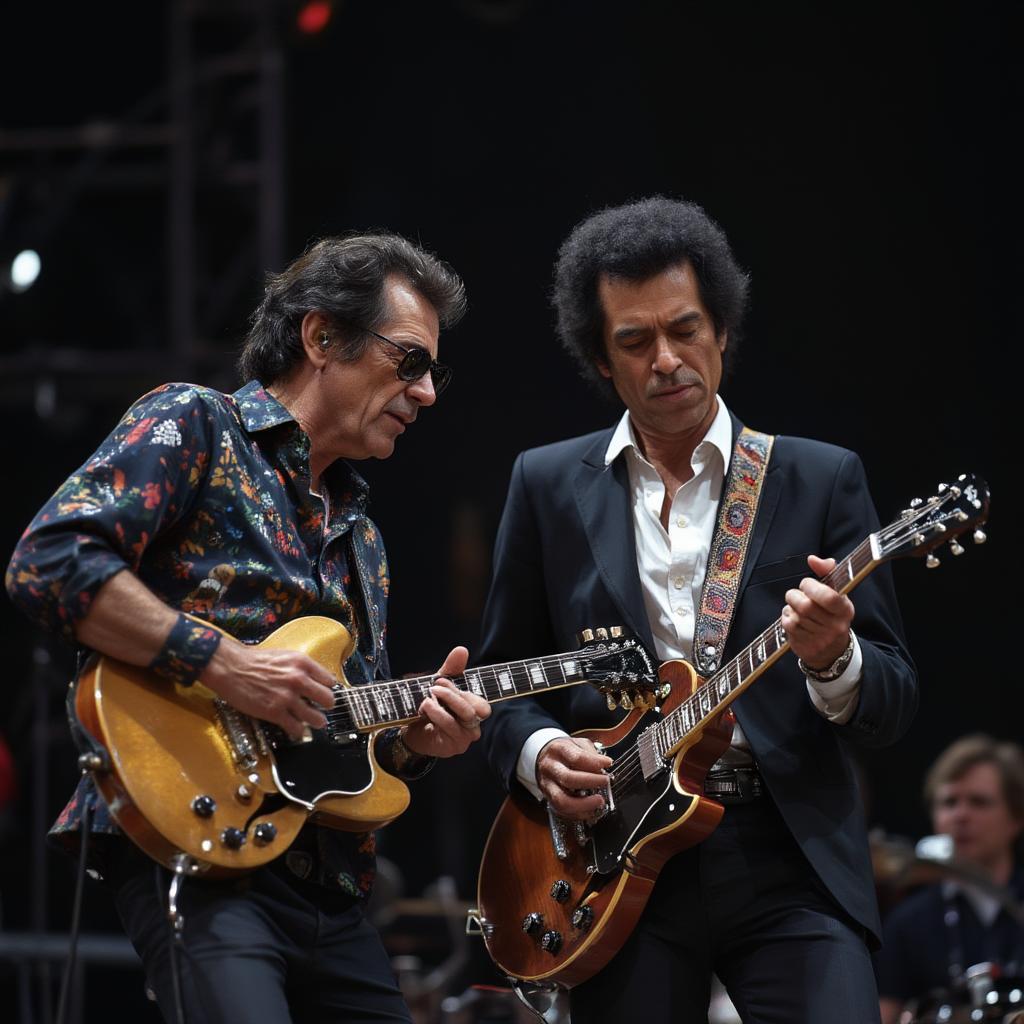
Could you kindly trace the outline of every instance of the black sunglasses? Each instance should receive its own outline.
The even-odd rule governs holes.
[[[368,334],[404,353],[396,368],[397,377],[401,380],[409,382],[420,380],[429,370],[435,394],[439,396],[445,389],[451,380],[452,372],[451,368],[433,360],[428,350],[418,346],[404,346],[372,330],[363,328]]]

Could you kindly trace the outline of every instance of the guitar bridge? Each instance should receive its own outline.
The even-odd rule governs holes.
[[[220,722],[226,735],[233,759],[240,769],[247,770],[257,767],[258,761],[253,740],[246,728],[246,716],[244,716],[220,698],[216,698],[213,702]],[[259,732],[257,741],[261,747],[266,747],[266,738]]]

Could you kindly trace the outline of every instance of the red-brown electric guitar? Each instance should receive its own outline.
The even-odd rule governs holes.
[[[789,648],[779,619],[706,681],[685,661],[672,661],[660,666],[663,700],[654,710],[635,709],[616,728],[578,733],[600,744],[612,759],[609,807],[601,820],[589,823],[561,820],[527,793],[516,793],[505,800],[494,823],[485,848],[479,878],[477,917],[487,950],[499,968],[515,980],[571,987],[587,979],[607,964],[633,930],[664,864],[673,854],[701,842],[715,829],[723,813],[722,805],[702,795],[705,773],[729,745],[734,718],[728,706]],[[929,567],[939,564],[931,550],[948,541],[954,556],[964,551],[956,537],[986,521],[990,493],[983,481],[963,475],[954,486],[943,485],[932,499],[916,502],[890,525],[870,535],[823,580],[837,591],[846,594],[881,563],[898,557],[928,555]],[[974,540],[981,543],[986,536],[976,528]]]

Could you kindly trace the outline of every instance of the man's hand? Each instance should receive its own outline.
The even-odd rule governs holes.
[[[604,809],[606,801],[601,792],[607,789],[610,777],[604,772],[612,763],[612,758],[598,753],[591,740],[575,737],[553,739],[542,748],[537,758],[536,771],[538,785],[551,808],[562,818],[585,820],[592,818]],[[579,795],[580,791],[599,790],[587,796]]]
[[[412,752],[425,756],[444,758],[464,753],[471,743],[480,738],[480,723],[490,715],[491,709],[487,701],[473,693],[460,691],[444,676],[457,676],[464,672],[468,659],[467,648],[459,646],[451,651],[438,671],[438,681],[431,689],[431,694],[419,707],[420,719],[406,727],[402,735],[405,744]]]
[[[787,603],[782,612],[781,622],[793,651],[807,666],[816,669],[826,669],[841,655],[849,643],[851,625],[854,617],[854,605],[847,596],[841,595],[817,579],[807,577],[802,580],[798,589],[787,590],[785,597]],[[807,560],[810,568],[819,578],[828,574],[836,565],[835,559],[824,559],[810,555]]]
[[[313,659],[297,651],[261,648],[243,644],[225,635],[211,661],[200,677],[201,682],[239,711],[278,725],[293,739],[301,739],[307,727],[323,728],[328,722],[319,708],[332,709],[335,702],[332,686],[336,681],[330,672]]]

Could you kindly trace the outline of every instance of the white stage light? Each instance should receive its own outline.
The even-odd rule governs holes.
[[[34,284],[41,270],[41,260],[37,252],[29,248],[19,253],[12,261],[9,272],[10,284],[11,289],[16,292],[24,292]]]

